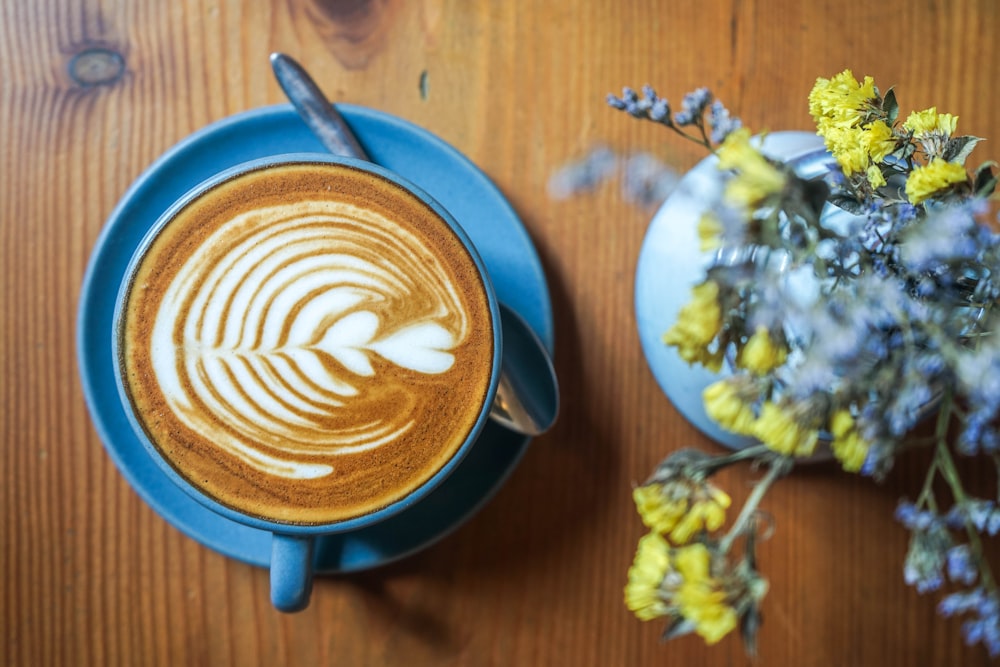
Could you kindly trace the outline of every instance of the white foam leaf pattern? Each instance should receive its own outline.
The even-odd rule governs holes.
[[[355,374],[368,377],[374,375],[375,372],[369,359],[363,349],[369,345],[377,330],[378,320],[376,315],[367,311],[358,311],[345,316],[328,329],[315,348],[330,355]]]
[[[454,364],[454,356],[447,351],[455,348],[455,342],[451,332],[434,322],[422,322],[407,327],[371,344],[370,348],[381,356],[398,365],[422,373],[435,374],[447,371]]]
[[[302,202],[298,210],[276,207],[238,215],[214,232],[178,271],[167,292],[152,337],[154,371],[171,408],[190,428],[247,464],[281,477],[308,478],[330,474],[336,465],[330,457],[370,450],[392,441],[413,426],[400,394],[387,394],[380,419],[371,417],[371,409],[353,412],[355,401],[371,400],[367,387],[378,382],[377,371],[385,362],[423,374],[440,374],[454,365],[453,351],[467,336],[468,319],[443,267],[417,237],[375,213],[324,201]]]
[[[422,373],[435,374],[447,371],[454,364],[454,356],[447,351],[455,347],[454,337],[447,329],[433,322],[422,322],[411,325],[377,340],[378,317],[369,311],[360,311],[349,314],[330,327],[315,347],[335,358],[349,370],[357,375],[372,376],[375,372],[368,354],[373,352],[398,366]]]

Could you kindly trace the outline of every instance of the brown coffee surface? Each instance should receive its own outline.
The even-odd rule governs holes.
[[[126,389],[141,426],[162,456],[190,484],[221,503],[246,514],[283,523],[323,524],[365,515],[401,499],[426,482],[455,455],[480,417],[489,387],[493,352],[493,324],[485,286],[472,258],[448,224],[417,197],[382,177],[344,165],[298,163],[260,169],[228,180],[191,201],[157,234],[137,267],[129,289],[119,339]]]

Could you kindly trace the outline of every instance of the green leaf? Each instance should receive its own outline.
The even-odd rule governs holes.
[[[998,182],[998,178],[994,172],[993,168],[999,165],[993,161],[988,161],[977,168],[974,177],[973,192],[980,197],[988,197],[993,194]]]
[[[740,620],[740,631],[747,653],[752,657],[756,656],[757,644],[756,638],[762,622],[762,617],[760,613],[758,605],[753,603]]]
[[[677,637],[692,633],[696,627],[695,623],[681,616],[677,616],[666,627],[661,637],[662,641],[667,641]]]
[[[830,203],[846,211],[855,215],[863,215],[867,210],[865,205],[853,197],[844,195],[831,195],[829,199]]]
[[[916,146],[909,137],[897,150],[892,153],[892,157],[902,162],[908,160],[916,151]]]
[[[953,162],[959,164],[964,165],[966,159],[976,145],[982,139],[974,136],[961,136],[949,139],[942,153],[942,158],[949,162]]]
[[[887,124],[891,126],[896,122],[898,115],[898,105],[894,91],[894,88],[889,88],[883,99],[882,108],[884,113],[886,114]]]

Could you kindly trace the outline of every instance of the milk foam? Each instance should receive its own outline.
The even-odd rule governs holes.
[[[397,438],[413,426],[401,400],[385,407],[377,417],[356,408],[379,385],[378,370],[391,366],[430,376],[447,371],[454,364],[453,350],[466,338],[470,321],[443,267],[418,237],[373,211],[338,202],[316,200],[253,210],[236,216],[217,229],[181,267],[168,288],[152,330],[152,367],[167,402],[185,425],[249,465],[275,476],[304,479],[330,475],[336,462],[316,463],[315,458],[373,450]]]

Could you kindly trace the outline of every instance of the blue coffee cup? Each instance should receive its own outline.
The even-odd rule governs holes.
[[[447,210],[421,189],[392,172],[371,163],[324,154],[309,153],[272,156],[241,164],[215,175],[189,191],[160,216],[136,249],[126,271],[115,303],[114,316],[113,357],[116,362],[116,384],[125,413],[139,441],[158,466],[173,483],[210,510],[231,521],[271,533],[270,577],[272,602],[277,609],[288,612],[304,609],[309,602],[314,572],[315,541],[323,536],[365,528],[398,514],[422,499],[452,473],[476,442],[488,418],[496,394],[501,372],[502,343],[500,307],[484,264],[468,236]],[[327,164],[342,165],[373,174],[403,189],[431,209],[445,222],[464,247],[481,280],[488,305],[492,342],[488,385],[474,422],[458,448],[432,475],[403,497],[374,511],[344,519],[320,524],[309,524],[271,520],[241,511],[213,497],[191,483],[161,453],[143,426],[143,421],[129,396],[122,370],[121,333],[125,314],[124,308],[135,272],[154,240],[188,204],[217,187],[250,172],[291,164]]]

